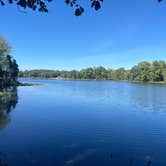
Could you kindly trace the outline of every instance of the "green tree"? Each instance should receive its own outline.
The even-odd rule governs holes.
[[[152,76],[153,81],[163,81],[164,79],[163,72],[166,68],[166,63],[163,61],[154,61],[152,64],[153,78]]]
[[[107,72],[107,71],[104,67],[100,66],[96,68],[95,69],[95,79],[98,80],[106,80],[108,75]]]
[[[125,80],[129,81],[148,82],[161,82],[165,81],[166,83],[166,65],[165,61],[155,61],[152,63],[146,62],[148,61],[144,61],[139,63],[133,67],[129,70],[125,70],[125,68],[120,68],[115,70],[111,69],[107,69],[101,66],[97,67],[90,67],[83,69],[79,71],[75,70],[67,71],[47,70],[39,70],[21,71],[19,75],[22,77],[37,77],[48,78],[53,77],[57,78],[58,77],[61,79],[80,79],[99,80],[118,80],[122,81]],[[2,71],[0,69],[0,76],[2,75]]]
[[[124,68],[120,68],[116,70],[115,71],[115,75],[114,76],[116,80],[125,80],[125,69]]]
[[[5,38],[1,37],[0,38],[0,59],[4,57],[5,56],[7,56],[10,52],[11,48],[9,44],[7,42]]]
[[[0,37],[0,87],[7,86],[14,84],[18,84],[17,80],[18,72],[19,74],[18,64],[17,64],[15,59],[11,58],[13,57],[9,55],[9,53],[11,48],[7,42],[3,37]]]
[[[166,84],[166,68],[163,72],[164,83],[165,82]]]
[[[131,75],[130,79],[135,81],[139,81],[146,82],[150,81],[150,80],[151,64],[149,62],[143,61],[144,62],[140,62],[137,66],[134,66],[131,70]]]

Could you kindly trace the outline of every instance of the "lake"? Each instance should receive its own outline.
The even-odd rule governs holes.
[[[166,86],[160,85],[150,85],[108,81],[65,81],[51,80],[29,79],[21,79],[22,82],[38,83],[42,85],[36,86],[19,87],[12,89],[13,93],[0,98],[0,165],[3,166],[8,162],[8,166],[31,166],[35,165],[40,166],[113,166],[166,166]]]

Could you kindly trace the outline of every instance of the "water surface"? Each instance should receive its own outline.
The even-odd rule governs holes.
[[[0,164],[4,166],[7,162],[9,166],[18,166],[22,165],[27,166],[35,165],[46,166],[65,166],[69,165],[80,166],[138,166],[143,165],[166,166],[166,160],[165,156],[166,152],[166,86],[158,85],[150,85],[105,81],[66,81],[22,79],[23,82],[39,83],[41,86],[18,87],[11,95],[7,95],[0,99]]]

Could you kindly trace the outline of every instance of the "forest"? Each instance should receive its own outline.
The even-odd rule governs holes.
[[[17,62],[16,61],[11,55],[9,55],[11,48],[7,42],[3,37],[0,37],[0,89],[13,85],[18,85],[18,83],[17,79],[19,71]]]
[[[101,66],[97,67],[91,67],[80,70],[73,70],[69,71],[63,70],[35,70],[30,70],[20,71],[19,73],[19,77],[30,78],[47,78],[76,80],[112,80],[141,82],[161,82],[166,83],[166,62],[161,60],[159,61],[156,60],[151,63],[146,61],[141,62],[134,66],[129,70],[126,70],[126,69],[122,67],[117,69],[113,69],[109,68],[107,69]]]

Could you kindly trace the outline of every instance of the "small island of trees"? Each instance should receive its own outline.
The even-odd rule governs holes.
[[[57,79],[78,80],[115,80],[122,81],[141,82],[162,83],[166,83],[166,62],[164,61],[155,61],[151,63],[146,61],[144,61],[139,63],[133,67],[130,70],[126,70],[125,68],[119,68],[115,70],[111,69],[107,69],[101,66],[97,67],[91,67],[84,69],[77,71],[79,70],[64,71],[66,70],[61,71],[57,70],[30,70],[20,71],[19,73],[19,77],[32,78],[52,78]]]

